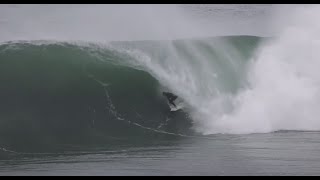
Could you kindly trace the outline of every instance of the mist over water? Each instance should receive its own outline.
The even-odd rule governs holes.
[[[114,40],[137,40],[160,39],[170,39],[180,37],[189,37],[199,35],[199,28],[188,23],[188,20],[182,16],[181,9],[173,5],[117,5],[112,5],[1,5],[1,23],[3,28],[1,28],[1,40],[49,40],[68,41],[72,40],[79,41],[85,41],[104,42]]]
[[[197,6],[183,5],[144,5],[142,4],[132,5],[110,4],[102,5],[28,5],[0,5],[1,41],[22,40],[49,40],[66,41],[70,40],[83,41],[91,41],[98,42],[130,40],[158,40],[186,38],[202,37],[237,34],[249,34],[259,33],[259,29],[248,28],[253,24],[260,22],[256,17],[265,18],[265,15],[268,11],[268,5],[253,6],[247,5],[202,5]],[[259,23],[261,28],[264,29],[263,23]],[[233,23],[235,18],[237,19],[238,24]],[[205,12],[203,6],[208,7]],[[248,13],[250,9],[251,14]]]

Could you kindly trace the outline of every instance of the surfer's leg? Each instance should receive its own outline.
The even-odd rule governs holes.
[[[177,107],[173,101],[170,101],[171,104],[175,106],[173,107]]]

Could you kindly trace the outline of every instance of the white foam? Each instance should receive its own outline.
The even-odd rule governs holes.
[[[301,6],[299,7],[288,8],[292,11],[286,11],[286,18],[281,18],[282,23],[282,30],[276,40],[261,47],[258,57],[254,61],[250,69],[248,76],[251,87],[238,94],[235,98],[233,103],[235,108],[233,112],[212,120],[208,114],[201,125],[197,126],[198,130],[206,134],[217,133],[265,133],[280,130],[320,130],[320,74],[319,70],[320,64],[320,25],[319,21],[320,15],[320,6]]]

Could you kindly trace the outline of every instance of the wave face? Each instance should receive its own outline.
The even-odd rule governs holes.
[[[228,107],[232,96],[246,86],[246,69],[248,62],[261,38],[240,36],[238,37],[224,37],[190,40],[114,42],[107,44],[93,44],[80,42],[72,43],[43,41],[9,42],[0,45],[0,77],[1,87],[0,92],[2,99],[0,106],[0,139],[1,147],[23,151],[28,151],[52,148],[65,144],[90,144],[120,141],[137,138],[151,139],[172,136],[190,136],[203,133],[199,127],[203,123],[202,119],[212,107],[210,114],[214,116],[225,110],[232,111]],[[171,112],[165,99],[162,95],[163,90],[176,93],[186,106],[182,111]]]

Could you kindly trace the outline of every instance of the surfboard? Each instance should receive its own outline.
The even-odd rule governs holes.
[[[177,103],[175,103],[176,105],[176,107],[172,105],[169,103],[168,104],[170,108],[171,111],[177,111],[182,109],[183,107],[183,103],[181,102]]]

